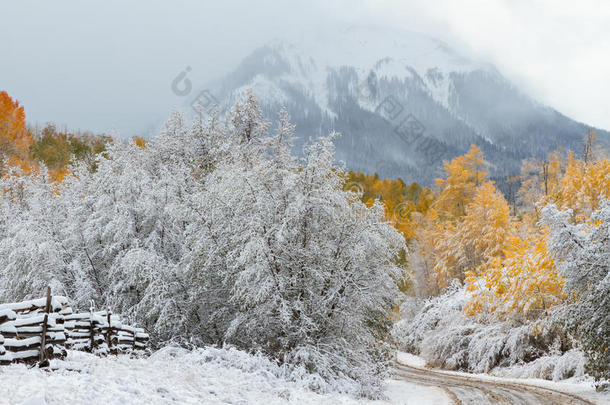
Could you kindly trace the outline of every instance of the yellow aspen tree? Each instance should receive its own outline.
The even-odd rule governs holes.
[[[440,191],[437,199],[435,203],[435,207],[441,219],[446,219],[453,220],[462,217],[466,212],[466,206],[474,196],[477,187],[485,182],[487,174],[485,169],[486,163],[484,160],[482,151],[476,146],[472,145],[466,154],[455,158],[449,162],[445,162],[445,179],[436,179],[437,185]]]
[[[587,200],[587,196],[585,192],[584,181],[586,166],[584,162],[578,160],[574,157],[574,153],[570,150],[565,171],[560,181],[560,191],[557,200],[558,205],[563,208],[569,208],[573,210],[573,219],[578,222],[583,221],[587,212],[591,212],[587,209],[591,204]]]
[[[556,203],[560,195],[560,180],[563,174],[563,163],[560,158],[561,153],[558,151],[549,154],[547,158],[543,160],[532,158],[524,160],[521,169],[521,186],[518,192],[518,199],[520,206],[520,214],[523,220],[522,224],[529,228],[535,228],[536,224],[540,218],[537,205],[540,201],[544,204],[551,202]]]
[[[435,270],[441,286],[446,286],[452,277],[463,281],[467,270],[477,268],[492,259],[503,255],[503,251],[508,236],[511,231],[511,224],[509,212],[509,206],[503,195],[496,188],[493,182],[486,182],[476,188],[476,194],[466,208],[466,213],[460,222],[456,224],[449,223],[443,229],[439,229],[439,234],[436,239],[435,248],[439,255]]]
[[[477,189],[477,194],[467,208],[467,213],[460,227],[461,238],[471,251],[472,256],[465,264],[475,267],[480,263],[501,255],[508,235],[511,230],[511,223],[509,215],[509,206],[503,195],[496,188],[493,182],[486,182]]]
[[[585,174],[584,185],[586,189],[585,192],[591,205],[589,209],[589,213],[599,207],[600,198],[610,198],[610,160],[606,159],[601,159],[593,164],[589,165]]]
[[[542,201],[547,202],[557,202],[560,197],[560,181],[564,171],[564,165],[560,156],[560,152],[557,151],[549,154],[548,158],[540,163],[541,188],[542,194]]]
[[[494,313],[498,318],[519,314],[527,315],[532,312],[545,310],[563,301],[565,297],[563,290],[564,281],[557,271],[554,262],[548,253],[547,244],[547,234],[544,232],[529,239],[522,239],[516,236],[511,239],[504,250],[504,254],[493,259],[478,271],[469,271],[466,278],[467,289],[471,294],[471,299],[464,308],[466,314],[473,315],[485,312]]]
[[[432,251],[434,256],[430,261],[434,263],[433,268],[439,288],[444,290],[454,278],[459,278],[460,271],[459,266],[459,262],[461,254],[459,247],[458,229],[454,223],[449,221],[437,221],[439,222],[430,221],[427,231],[428,235],[428,239],[432,244]]]

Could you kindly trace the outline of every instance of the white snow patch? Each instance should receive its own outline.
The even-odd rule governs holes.
[[[36,398],[32,398],[25,401],[20,404],[22,405],[47,405],[47,404],[46,400],[42,397],[38,397]]]
[[[426,360],[421,357],[405,352],[397,351],[397,361],[402,364],[414,367],[418,367],[422,368],[426,367]]]
[[[415,404],[436,405],[448,405],[452,403],[448,395],[443,390],[439,388],[409,383],[396,379],[387,380],[386,387],[386,393],[389,403],[399,405]]]

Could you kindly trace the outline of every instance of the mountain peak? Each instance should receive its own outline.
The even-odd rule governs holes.
[[[460,54],[444,42],[416,32],[404,30],[399,31],[386,28],[363,26],[352,26],[329,33],[325,31],[312,33],[293,40],[277,39],[271,42],[268,47],[283,55],[289,60],[295,60],[304,55],[313,60],[321,70],[328,67],[351,66],[367,71],[383,58],[392,57],[400,63],[410,66],[420,74],[431,68],[437,68],[443,71],[466,71],[486,69],[488,65],[474,61]]]
[[[463,56],[444,42],[410,31],[398,32],[369,27],[351,27],[332,34],[326,32],[314,33],[290,40],[276,40],[250,54],[239,66],[212,89],[228,108],[252,88],[268,117],[275,117],[281,107],[286,107],[297,126],[297,149],[309,138],[335,131],[344,135],[336,141],[338,157],[351,169],[430,184],[442,169],[442,161],[464,153],[472,143],[479,145],[493,164],[492,175],[498,176],[518,172],[523,158],[533,156],[542,157],[559,146],[578,149],[584,133],[591,127],[573,121],[557,112],[534,101],[502,76],[492,65]]]

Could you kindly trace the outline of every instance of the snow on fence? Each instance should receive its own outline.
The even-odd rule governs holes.
[[[49,287],[46,297],[17,303],[0,304],[0,365],[5,365],[13,362],[38,363],[42,366],[47,365],[50,359],[66,357],[67,349],[86,351],[100,355],[145,351],[149,337],[144,330],[123,324],[119,316],[108,311],[75,313],[69,304],[68,299],[62,296],[52,296]]]
[[[146,348],[149,336],[142,328],[135,328],[122,323],[119,316],[113,314],[109,311],[91,312],[85,313],[65,313],[64,318],[65,322],[64,326],[68,336],[66,346],[71,349],[87,351],[102,355],[107,354],[115,354],[122,352],[140,351]]]

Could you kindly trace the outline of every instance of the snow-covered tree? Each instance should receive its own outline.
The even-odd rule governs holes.
[[[50,203],[57,200],[56,191],[45,171],[38,174],[24,175],[16,172],[0,179],[0,264],[0,300],[12,300],[25,297],[37,297],[49,284],[54,288],[61,288],[70,280],[80,278],[81,274],[70,274],[71,269],[66,265],[67,253],[57,233],[61,225],[63,209],[59,206],[54,206]]]
[[[65,294],[75,300],[76,305],[87,308],[92,299],[98,307],[110,306],[157,332],[159,337],[176,335],[176,330],[163,332],[158,323],[167,321],[162,314],[175,320],[180,306],[177,301],[189,302],[189,297],[179,285],[185,284],[180,272],[188,226],[194,222],[195,214],[190,207],[189,200],[198,184],[196,172],[200,171],[198,148],[199,139],[189,133],[179,113],[174,113],[162,133],[144,146],[115,140],[103,156],[98,156],[94,173],[84,165],[71,168],[71,174],[59,185],[52,184],[42,176],[13,176],[5,179],[4,207],[7,214],[5,236],[0,242],[0,248],[3,252],[0,267],[5,274],[2,293],[4,299],[18,299],[40,295],[47,283],[51,283],[57,293]],[[186,334],[186,326],[182,325],[182,335]]]
[[[386,335],[390,324],[388,314],[398,294],[395,282],[402,274],[394,262],[400,250],[405,249],[404,240],[384,218],[384,208],[377,204],[369,210],[355,194],[342,191],[344,177],[333,165],[333,147],[331,138],[323,138],[307,147],[303,163],[289,154],[293,129],[285,114],[281,114],[278,132],[270,137],[264,132],[251,131],[249,136],[243,136],[242,128],[266,128],[255,100],[250,99],[236,111],[251,111],[247,119],[258,121],[249,123],[239,119],[233,139],[235,143],[231,158],[220,165],[206,180],[206,227],[198,241],[201,251],[192,269],[208,280],[208,288],[201,291],[202,297],[218,290],[226,295],[233,314],[223,313],[219,307],[217,317],[230,317],[224,336],[227,342],[246,348],[260,350],[288,364],[318,373],[327,380],[352,380],[364,385],[368,394],[379,383],[383,366],[382,337]]]
[[[355,193],[343,191],[344,172],[334,166],[332,136],[310,143],[301,160],[291,154],[294,129],[286,112],[281,112],[276,131],[270,135],[270,124],[264,120],[256,99],[250,93],[243,104],[238,102],[225,123],[215,114],[206,125],[197,119],[189,127],[179,113],[174,113],[159,135],[145,142],[114,140],[92,166],[75,166],[59,185],[50,181],[44,172],[30,176],[8,176],[0,186],[0,299],[16,300],[40,295],[47,283],[57,292],[73,298],[77,307],[87,308],[93,300],[98,308],[108,306],[149,329],[156,343],[172,340],[187,344],[231,344],[247,350],[263,352],[298,372],[318,373],[311,384],[322,390],[330,386],[374,396],[387,369],[388,353],[383,343],[389,332],[391,311],[400,295],[396,284],[403,276],[397,257],[406,248],[404,238],[388,223],[381,204],[364,205]]]
[[[566,279],[566,288],[575,301],[567,310],[566,322],[570,328],[576,332],[587,355],[589,372],[596,377],[606,379],[610,378],[608,366],[610,362],[610,213],[610,203],[606,200],[602,200],[599,209],[595,210],[587,223],[575,224],[571,222],[572,215],[570,211],[559,211],[555,205],[549,205],[542,210],[543,220],[551,229],[550,249],[556,259],[558,269]]]

